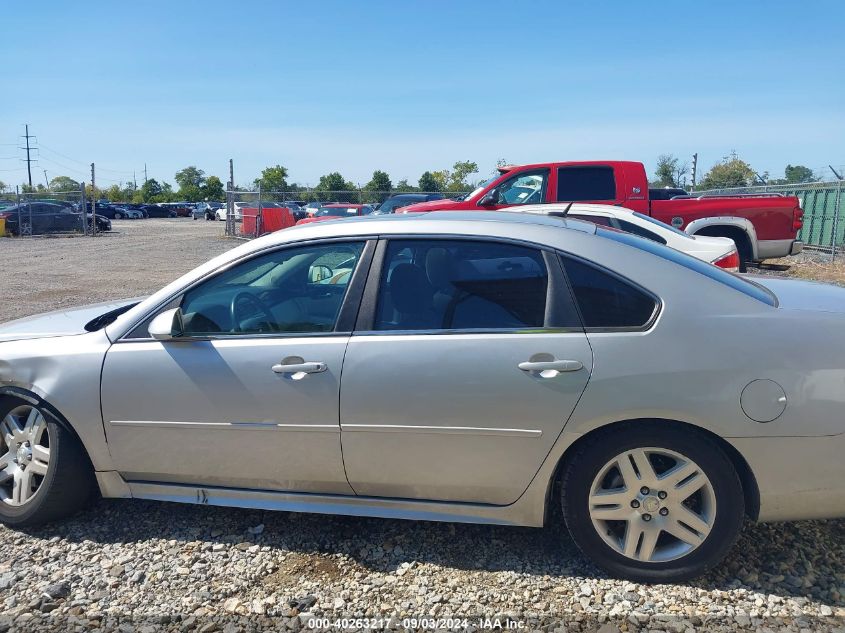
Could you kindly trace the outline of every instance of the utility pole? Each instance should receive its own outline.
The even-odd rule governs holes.
[[[144,183],[146,183],[148,178],[147,177],[147,166],[145,162],[144,167]]]
[[[31,162],[30,151],[31,149],[29,141],[30,138],[35,138],[28,134],[28,124],[25,124],[25,133],[24,137],[26,141],[26,158],[28,174],[28,183],[31,191],[32,187]]]
[[[45,179],[45,184],[47,189],[49,190],[49,183],[47,175],[47,171],[45,168],[43,171]]]
[[[229,179],[227,196],[226,228],[225,232],[227,236],[231,236],[235,234],[234,211],[234,188],[233,165],[233,161],[230,157],[229,162]]]
[[[133,169],[133,190],[137,190],[137,182],[135,172]]]
[[[691,190],[694,191],[696,183],[696,175],[698,154],[694,153],[692,158],[691,179]]]
[[[92,195],[92,210],[91,233],[93,237],[96,233],[96,200],[95,171],[95,165],[92,161],[91,166],[91,173]]]

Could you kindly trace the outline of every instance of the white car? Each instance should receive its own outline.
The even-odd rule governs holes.
[[[516,206],[505,209],[510,212],[521,212],[566,217],[588,221],[598,225],[605,226],[637,235],[660,243],[733,272],[739,271],[739,257],[735,242],[729,238],[694,235],[688,234],[648,216],[619,206],[573,203],[575,204],[545,204]]]
[[[243,215],[242,208],[251,206],[250,202],[234,202],[233,219],[237,222],[242,221]],[[225,205],[223,207],[215,211],[215,216],[218,221],[225,221],[227,216],[227,209]],[[255,205],[255,202],[251,204]]]

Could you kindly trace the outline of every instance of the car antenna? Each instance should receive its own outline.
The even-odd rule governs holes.
[[[566,217],[574,203],[575,202],[570,202],[564,210],[565,211],[561,212],[560,217]]]

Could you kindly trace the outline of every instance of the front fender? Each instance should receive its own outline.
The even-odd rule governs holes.
[[[729,227],[741,230],[748,236],[751,246],[753,259],[758,259],[758,240],[756,230],[752,222],[746,218],[729,216],[716,216],[697,219],[689,223],[684,230],[691,235],[695,235],[705,228],[721,226]]]
[[[113,470],[111,457],[107,446],[100,407],[100,384],[102,367],[105,354],[111,343],[103,330],[81,335],[14,341],[0,343],[0,394],[18,397],[29,402],[35,401],[78,437],[88,455],[95,470]]]

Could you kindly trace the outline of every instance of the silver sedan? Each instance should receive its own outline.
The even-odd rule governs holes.
[[[845,289],[792,280],[742,278],[654,242],[577,220],[517,214],[446,212],[312,224],[259,238],[204,264],[146,299],[34,317],[0,326],[0,520],[13,527],[55,520],[77,510],[90,494],[229,506],[415,519],[541,526],[557,520],[587,555],[611,574],[648,582],[682,581],[717,565],[732,547],[744,518],[766,521],[845,516],[845,389]]]

